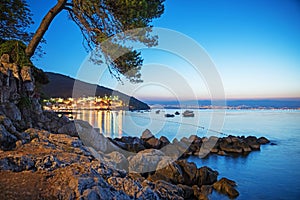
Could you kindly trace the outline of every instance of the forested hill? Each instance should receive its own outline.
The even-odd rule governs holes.
[[[124,102],[129,102],[129,107],[134,110],[145,110],[150,109],[146,103],[142,102],[135,98],[127,95],[118,91],[115,91],[111,89],[101,86],[80,81],[75,79],[58,73],[46,72],[50,82],[42,87],[42,93],[47,97],[60,97],[65,98],[72,97],[93,96],[97,96],[104,97],[105,95],[110,96],[110,95],[117,96]],[[74,84],[75,84],[76,91],[73,92]]]

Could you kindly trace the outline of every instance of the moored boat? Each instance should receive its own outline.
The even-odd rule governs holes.
[[[194,117],[194,112],[189,110],[184,111],[182,114],[184,117]]]

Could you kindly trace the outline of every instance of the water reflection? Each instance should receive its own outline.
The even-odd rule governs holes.
[[[100,133],[103,133],[104,135],[112,138],[117,137],[122,137],[123,117],[125,113],[126,112],[121,110],[119,111],[96,110],[82,110],[81,112],[77,113],[74,114],[74,119],[80,119],[88,122],[95,128],[99,129]]]

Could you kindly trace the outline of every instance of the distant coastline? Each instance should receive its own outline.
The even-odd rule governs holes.
[[[296,110],[300,110],[300,98],[285,98],[277,99],[279,98],[273,99],[230,99],[223,102],[219,102],[217,101],[212,104],[211,100],[188,100],[179,102],[175,100],[169,100],[171,101],[165,100],[144,100],[151,108],[180,109],[249,109],[247,110],[268,109],[272,110],[274,109],[287,110],[291,109]]]

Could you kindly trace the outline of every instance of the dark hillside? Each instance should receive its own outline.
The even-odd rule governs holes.
[[[131,97],[123,93],[101,86],[80,81],[75,79],[58,73],[46,72],[49,79],[49,83],[43,86],[42,90],[43,94],[47,97],[61,97],[65,98],[72,97],[93,96],[97,96],[104,97],[105,95],[109,96],[113,94],[114,96],[118,96],[125,103],[129,102],[130,108],[134,110],[145,110],[150,109],[148,105],[144,103],[133,97]],[[74,84],[76,84],[76,90],[77,91],[73,92]]]

